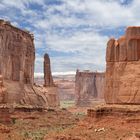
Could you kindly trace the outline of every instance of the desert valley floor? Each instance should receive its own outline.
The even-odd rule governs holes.
[[[40,112],[21,112],[17,111],[8,115],[4,115],[0,117],[3,118],[0,123],[0,140],[139,140],[140,138],[140,117],[138,116],[122,116],[118,117],[110,116],[104,116],[101,118],[96,118],[88,117],[86,113],[87,108],[78,108],[72,107],[65,109],[66,108],[58,109],[47,109],[46,111]]]

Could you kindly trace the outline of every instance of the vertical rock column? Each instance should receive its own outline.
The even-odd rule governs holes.
[[[49,87],[54,86],[52,75],[51,70],[50,59],[48,54],[45,54],[44,57],[44,85],[45,87]]]

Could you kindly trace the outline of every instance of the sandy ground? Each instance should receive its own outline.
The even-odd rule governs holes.
[[[86,116],[86,109],[88,108],[70,108],[70,110],[69,111],[64,109],[59,110],[55,110],[51,109],[47,111],[43,112],[16,112],[12,115],[8,116],[5,115],[5,121],[2,119],[0,122],[0,140],[140,140],[140,117],[136,115],[135,117],[128,117],[130,116],[124,117],[116,117],[110,116],[96,119],[92,118]]]
[[[140,140],[140,116],[135,115],[137,116],[133,117],[135,116],[131,117],[116,117],[108,116],[96,119],[92,118],[86,116],[84,119],[79,121],[77,125],[72,128],[65,129],[64,131],[59,133],[59,134],[54,133],[51,137],[52,140]],[[49,140],[49,137],[46,136],[46,140]]]
[[[72,114],[68,111],[64,109],[60,110],[48,109],[48,111],[42,112],[16,112],[10,115],[6,114],[7,115],[1,115],[0,120],[0,140],[43,140],[45,135],[50,135],[55,132],[56,133],[61,132],[67,128],[69,128],[77,124],[78,122],[81,118],[82,117],[76,114]]]

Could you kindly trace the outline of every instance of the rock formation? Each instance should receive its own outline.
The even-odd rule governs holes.
[[[105,75],[104,73],[92,72],[87,71],[81,72],[80,73],[78,69],[76,73],[75,88],[76,100],[76,104],[80,106],[86,105],[90,105],[91,101],[94,99],[101,99],[103,98],[104,90],[104,83]]]
[[[55,80],[54,78],[55,83],[58,88],[59,97],[60,101],[75,101],[75,75],[66,75],[62,76],[58,76],[56,77],[55,75]]]
[[[44,107],[48,107],[48,101],[47,103],[48,98],[45,92],[40,91],[37,87],[34,86],[34,69],[35,53],[34,42],[33,44],[34,39],[33,35],[28,32],[17,28],[11,25],[10,22],[7,22],[3,20],[0,20],[0,104],[9,104],[28,105]]]
[[[140,27],[128,27],[124,36],[123,36],[117,40],[113,39],[113,38],[109,40],[107,44],[106,59],[107,64],[106,69],[106,78],[105,93],[105,97],[106,103],[121,104],[140,104],[140,55]]]
[[[51,71],[50,59],[48,54],[45,54],[44,57],[44,83],[45,81],[44,85],[45,87],[49,87],[54,86],[53,79]]]

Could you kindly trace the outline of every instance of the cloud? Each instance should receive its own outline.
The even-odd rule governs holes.
[[[105,48],[105,45],[103,45],[107,42],[108,38],[109,37],[105,36],[99,34],[93,30],[94,31],[89,31],[85,32],[81,31],[76,31],[76,33],[75,33],[70,36],[59,36],[55,34],[51,34],[48,36],[47,37],[47,43],[50,49],[62,52],[77,52],[85,54],[87,54],[87,55],[96,50],[100,50],[99,51]],[[57,44],[56,42],[57,40]]]
[[[32,3],[36,4],[43,5],[45,4],[44,1],[45,0],[21,0],[23,1],[19,0],[13,0],[9,1],[5,0],[1,0],[1,5],[5,5],[5,7],[13,7],[18,9],[22,9],[20,10],[25,9],[30,5],[28,4],[34,4]]]
[[[106,44],[109,37],[115,35],[120,36],[120,29],[124,30],[126,26],[133,25],[140,25],[139,17],[140,7],[139,8],[140,2],[139,0],[52,0],[13,0],[9,1],[5,0],[0,0],[0,13],[1,17],[9,20],[15,25],[21,28],[26,28],[33,32],[35,37],[36,57],[36,66],[35,70],[38,74],[43,72],[43,54],[47,52],[50,54],[52,65],[52,72],[58,72],[75,71],[77,68],[82,69],[101,70],[105,70],[105,54]],[[114,34],[112,30],[116,31]]]

